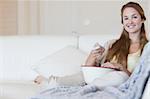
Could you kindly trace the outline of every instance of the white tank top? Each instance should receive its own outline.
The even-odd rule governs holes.
[[[140,56],[141,50],[138,50],[137,52],[130,54],[128,54],[127,67],[127,69],[131,72],[133,72],[134,68],[137,66]]]

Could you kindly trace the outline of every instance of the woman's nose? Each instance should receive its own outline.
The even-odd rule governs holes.
[[[129,19],[128,23],[132,24],[133,22],[133,20],[131,19]]]

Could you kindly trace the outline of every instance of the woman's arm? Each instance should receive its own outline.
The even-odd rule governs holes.
[[[96,49],[91,51],[87,59],[86,60],[85,64],[82,66],[97,66],[99,64],[103,64],[104,63],[109,47],[110,49],[112,45],[115,41],[116,43],[116,39],[111,40],[107,41],[104,45],[104,49],[103,47],[101,48]]]
[[[106,49],[98,44],[98,46],[96,47],[99,47],[91,51],[84,65],[85,66],[97,66],[97,64],[99,64],[101,58],[105,50]]]

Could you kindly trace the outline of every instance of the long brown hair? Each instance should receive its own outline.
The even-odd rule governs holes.
[[[108,51],[108,53],[106,57],[106,61],[111,61],[115,56],[116,61],[126,67],[127,67],[127,59],[129,52],[130,42],[132,41],[130,41],[128,32],[127,32],[124,28],[120,37],[112,46]],[[121,10],[121,21],[123,24],[123,12],[125,8],[130,7],[135,8],[133,9],[137,10],[140,15],[142,20],[146,20],[146,18],[144,14],[144,12],[142,8],[138,3],[132,2],[128,2],[127,4],[123,5],[122,9]],[[146,35],[144,23],[142,23],[140,37],[140,46],[142,51],[141,51],[142,53],[143,49],[144,46],[148,41],[146,37]]]

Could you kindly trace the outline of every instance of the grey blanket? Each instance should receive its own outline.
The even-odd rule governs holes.
[[[69,86],[58,86],[53,88],[49,88],[42,91],[37,95],[31,98],[32,99],[141,99],[144,91],[145,90],[145,86],[150,78],[150,42],[148,43],[147,43],[142,54],[140,61],[134,71],[130,77],[126,82],[122,84],[118,87],[107,87],[104,89],[98,88],[98,87],[91,84],[92,85],[88,85],[81,87],[83,86],[75,86],[77,87]]]

